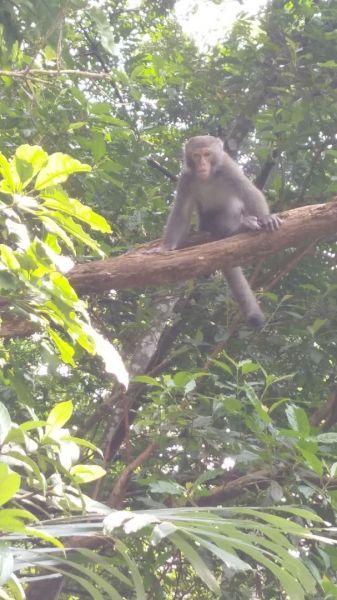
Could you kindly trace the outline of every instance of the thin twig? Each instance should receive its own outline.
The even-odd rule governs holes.
[[[317,243],[319,238],[314,240],[304,248],[300,248],[295,252],[292,255],[285,265],[283,267],[271,280],[270,282],[263,287],[263,291],[269,291],[274,287],[276,283],[282,279],[308,254]]]
[[[126,490],[128,482],[133,472],[139,467],[143,464],[154,454],[158,447],[157,443],[153,441],[146,447],[144,451],[140,453],[138,457],[127,466],[125,468],[123,472],[116,482],[109,496],[107,503],[112,508],[120,509],[122,505]]]
[[[20,78],[24,79],[33,76],[57,77],[61,75],[68,75],[78,77],[83,77],[96,80],[109,80],[113,79],[113,75],[111,73],[103,72],[95,72],[78,70],[70,69],[29,69],[29,71],[25,70],[14,71],[4,70],[0,70],[0,76],[5,76],[13,78]]]
[[[149,156],[146,160],[148,164],[158,170],[163,174],[168,177],[171,181],[176,182],[179,178],[171,172],[165,167]]]

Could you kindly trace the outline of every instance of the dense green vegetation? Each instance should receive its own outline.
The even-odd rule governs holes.
[[[262,185],[274,212],[331,200],[337,193],[337,4],[328,0],[271,1],[256,18],[242,14],[219,43],[200,50],[177,23],[173,0],[129,2],[125,0],[2,0],[0,7],[0,308],[1,312],[0,445],[0,599],[84,600],[89,599],[207,600],[213,598],[239,600],[328,599],[337,597],[335,529],[337,518],[337,400],[336,377],[337,321],[336,240],[334,236],[281,252],[247,269],[269,320],[257,334],[240,322],[222,277],[216,275],[188,281],[184,286],[121,289],[79,297],[66,277],[72,263],[95,263],[104,256],[115,256],[161,236],[179,170],[182,142],[192,135],[209,133],[223,137],[227,150],[240,162],[247,175]],[[121,358],[130,374],[130,387]]]

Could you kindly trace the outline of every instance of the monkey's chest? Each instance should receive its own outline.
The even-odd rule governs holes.
[[[231,213],[231,205],[233,201],[237,200],[235,191],[229,183],[221,179],[216,178],[212,181],[199,182],[199,185],[194,190],[194,195],[198,211],[203,212],[220,210],[222,212],[228,209]]]
[[[242,203],[230,186],[215,186],[206,184],[199,187],[195,197],[197,210],[199,217],[199,228],[209,232],[218,237],[224,237],[232,235],[238,230],[240,226],[243,208]]]

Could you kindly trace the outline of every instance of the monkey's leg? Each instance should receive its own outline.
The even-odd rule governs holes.
[[[249,325],[257,328],[263,326],[265,322],[265,317],[249,284],[240,266],[232,268],[222,272],[227,280],[234,298],[237,302],[242,313]]]

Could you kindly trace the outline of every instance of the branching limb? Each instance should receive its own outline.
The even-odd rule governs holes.
[[[221,240],[203,243],[206,235],[193,234],[187,241],[184,248],[180,250],[164,252],[160,250],[160,241],[152,242],[124,255],[99,261],[78,265],[68,273],[69,281],[79,294],[98,294],[109,290],[163,285],[183,281],[219,270],[225,270],[232,266],[245,265],[290,247],[298,247],[317,239],[323,239],[337,233],[337,201],[301,207],[281,213],[283,223],[280,229],[271,233],[265,231],[242,234]],[[4,337],[12,337],[18,335],[27,335],[34,331],[33,324],[25,324],[20,320],[13,321],[10,316],[3,313],[3,320],[0,335]],[[8,297],[8,307],[12,300]],[[0,304],[4,304],[4,299],[0,299]],[[157,247],[159,252],[152,252]]]

